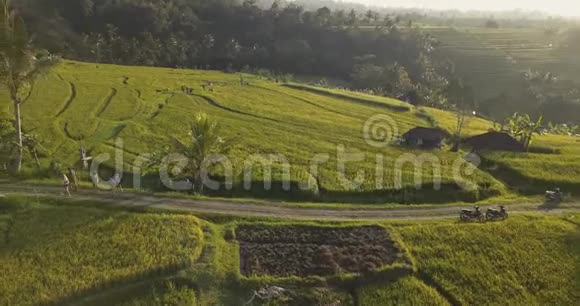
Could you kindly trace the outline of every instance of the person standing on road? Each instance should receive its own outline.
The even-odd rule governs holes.
[[[71,181],[71,186],[73,191],[76,192],[79,190],[79,185],[78,178],[76,174],[76,172],[73,168],[69,168],[68,171],[68,175]]]
[[[63,182],[64,194],[68,196],[69,197],[71,197],[70,189],[71,183],[69,179],[66,174],[63,173]]]

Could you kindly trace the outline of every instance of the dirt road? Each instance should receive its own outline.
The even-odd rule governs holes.
[[[205,200],[153,195],[129,192],[112,194],[106,191],[84,190],[74,194],[70,199],[61,195],[63,188],[46,186],[26,185],[14,185],[0,184],[0,195],[14,195],[34,197],[45,197],[58,198],[68,201],[89,201],[109,205],[133,208],[143,208],[147,207],[159,209],[197,213],[222,214],[226,215],[277,218],[304,220],[409,220],[456,218],[459,211],[466,206],[420,208],[364,209],[321,208],[320,206],[311,208],[299,207],[276,202],[268,203],[245,203],[223,200]],[[513,204],[508,207],[510,213],[536,212],[546,214],[559,214],[567,212],[580,212],[580,203],[562,205],[560,208],[547,209],[539,204]]]

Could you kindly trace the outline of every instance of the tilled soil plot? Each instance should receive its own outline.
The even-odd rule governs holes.
[[[241,272],[246,276],[257,275],[268,275],[281,277],[290,276],[307,276],[312,275],[325,276],[349,272],[356,273],[370,271],[395,262],[397,255],[401,252],[390,238],[384,228],[377,226],[370,226],[346,228],[334,228],[295,226],[240,225],[235,232],[240,245]]]

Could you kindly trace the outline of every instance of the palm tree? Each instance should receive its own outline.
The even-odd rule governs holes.
[[[174,138],[174,145],[188,160],[187,170],[194,180],[194,192],[197,187],[198,192],[203,193],[203,187],[205,183],[202,180],[201,175],[204,165],[204,161],[213,155],[221,153],[225,148],[224,141],[220,135],[220,128],[217,122],[213,120],[205,113],[200,113],[194,118],[189,135],[189,142],[184,143]]]
[[[22,160],[24,145],[24,139],[22,129],[22,116],[21,112],[22,100],[21,96],[24,90],[31,88],[34,80],[38,75],[57,62],[58,58],[45,52],[37,52],[33,49],[23,21],[12,8],[11,0],[0,0],[0,83],[6,86],[13,104],[14,112],[14,125],[17,135],[18,150],[15,156],[15,171],[19,172],[22,164]]]

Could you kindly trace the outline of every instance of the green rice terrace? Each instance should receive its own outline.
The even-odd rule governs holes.
[[[322,222],[290,221],[204,215],[194,216],[182,213],[169,213],[148,209],[132,211],[88,202],[8,196],[0,199],[0,263],[4,270],[0,277],[0,305],[318,305],[406,305],[541,304],[574,305],[580,298],[579,266],[580,262],[580,215],[571,213],[549,216],[534,214],[515,216],[504,222],[464,223],[452,220],[360,222]],[[265,289],[274,286],[284,291],[275,299],[264,300]]]
[[[86,0],[80,1],[0,0],[0,306],[347,306],[580,305],[580,13],[578,3],[514,4],[522,9],[502,12],[513,4],[415,3],[416,8],[386,1],[291,0]],[[552,17],[550,12],[569,10],[570,17]]]
[[[456,115],[448,111],[413,107],[400,101],[355,92],[267,80],[258,76],[206,71],[117,66],[64,61],[35,84],[23,105],[25,130],[42,138],[41,169],[77,167],[81,145],[93,156],[108,152],[113,157],[106,165],[112,168],[116,148],[123,149],[124,187],[137,188],[131,182],[141,154],[161,152],[172,145],[172,137],[187,139],[188,123],[201,111],[216,118],[230,147],[227,154],[235,169],[234,187],[191,198],[184,194],[167,194],[144,171],[142,188],[121,194],[85,189],[65,200],[54,185],[60,174],[37,169],[29,155],[18,186],[10,177],[2,178],[0,205],[0,305],[408,305],[541,304],[575,305],[580,298],[580,235],[580,219],[574,203],[563,203],[555,211],[537,211],[538,196],[556,185],[575,196],[580,184],[579,137],[546,135],[536,137],[529,153],[484,152],[479,168],[463,161],[468,149],[452,153],[448,145],[440,149],[418,150],[392,143],[376,148],[365,137],[364,129],[375,115],[389,115],[384,133],[400,135],[415,127],[438,127],[450,133],[455,129]],[[264,159],[270,154],[283,155],[290,163],[291,191],[283,191],[278,185],[286,170],[280,161],[273,161],[274,192],[262,189],[266,172],[257,166],[252,173],[253,188],[244,191],[241,172],[246,160],[257,153]],[[484,204],[509,203],[510,217],[500,222],[461,222],[455,217],[459,209],[476,202]],[[423,175],[423,188],[417,188],[414,159],[435,156],[441,165],[441,191],[431,183],[438,170],[428,160],[417,167]],[[340,146],[348,153],[362,153],[365,160],[346,163],[347,185],[337,173]],[[463,137],[482,134],[494,127],[485,118],[469,118]],[[318,181],[310,176],[310,160],[317,154],[328,154],[330,161],[320,164]],[[410,156],[397,186],[396,165],[400,156]],[[9,119],[10,101],[3,95],[1,114]],[[384,175],[376,173],[377,155],[383,157]],[[318,192],[296,188],[305,182],[314,183]],[[217,166],[211,175],[219,179],[226,171]],[[364,172],[358,185],[355,178],[360,170]],[[468,180],[476,189],[462,188]],[[206,212],[194,209],[206,205]]]
[[[144,179],[143,186],[132,186],[132,172],[143,163],[138,157],[143,154],[159,152],[172,145],[172,137],[185,140],[192,118],[203,111],[219,122],[223,135],[230,147],[227,154],[234,168],[234,190],[218,190],[215,195],[242,197],[274,197],[321,202],[426,203],[472,202],[496,197],[511,198],[531,181],[541,181],[541,188],[560,185],[572,188],[580,187],[578,137],[540,136],[533,145],[559,147],[557,154],[514,154],[498,159],[492,171],[484,167],[477,169],[467,163],[458,163],[459,172],[471,175],[454,175],[454,167],[465,153],[451,153],[448,148],[433,151],[415,150],[392,144],[377,148],[368,144],[363,131],[369,120],[378,114],[391,116],[384,131],[388,136],[400,135],[417,126],[428,127],[437,126],[448,131],[454,131],[456,114],[429,108],[415,108],[400,101],[341,90],[326,89],[297,84],[270,81],[256,76],[207,71],[120,66],[64,61],[37,81],[23,103],[24,129],[41,139],[40,161],[44,169],[57,164],[63,169],[78,164],[80,146],[86,147],[91,157],[110,152],[112,158],[105,163],[112,167],[118,138],[122,142],[125,187],[159,189],[159,183]],[[486,132],[493,127],[492,123],[480,118],[470,118],[464,133],[465,137]],[[433,177],[438,174],[430,160],[416,166],[413,162],[426,155],[433,157],[441,166],[441,191],[434,190]],[[339,154],[362,153],[363,159],[345,163],[346,178],[337,174]],[[286,159],[290,164],[291,191],[283,191],[280,183],[285,172],[282,160],[271,159],[272,154]],[[249,160],[259,163],[252,171],[250,191],[242,188],[244,162]],[[266,174],[259,162],[272,162],[273,191],[265,192],[263,180]],[[311,160],[318,154],[327,154],[328,161],[320,163],[318,177],[314,178],[310,173]],[[0,99],[0,114],[8,119],[11,107],[8,97],[3,93]],[[402,164],[400,173],[396,169],[397,160],[406,154],[412,154],[409,162]],[[423,176],[422,188],[416,189],[415,166]],[[537,168],[540,163],[546,169],[563,169],[559,174],[547,174]],[[224,175],[224,168],[216,165],[210,174],[218,178]],[[381,156],[384,170],[377,172],[377,156]],[[313,187],[306,191],[297,187],[306,184]],[[312,197],[312,188],[319,192],[318,196]],[[34,173],[34,166],[30,164],[28,172]],[[536,194],[544,191],[536,188]],[[492,161],[497,155],[487,158]]]
[[[436,51],[438,57],[451,59],[455,64],[456,71],[465,81],[473,86],[477,95],[482,100],[488,99],[524,86],[523,73],[530,69],[555,73],[559,81],[556,91],[563,94],[577,87],[579,83],[580,61],[576,53],[559,47],[564,39],[565,33],[548,33],[542,27],[508,28],[494,29],[479,27],[460,27],[456,28],[444,27],[428,27],[424,30],[434,35],[443,45]]]

